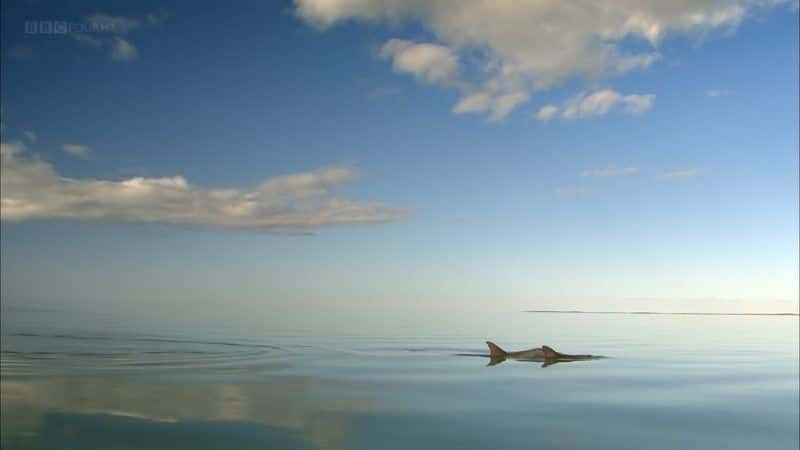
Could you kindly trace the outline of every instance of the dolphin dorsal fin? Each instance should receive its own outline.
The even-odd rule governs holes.
[[[559,358],[560,354],[550,347],[545,345],[541,346],[543,352],[546,359],[554,359]]]
[[[493,342],[487,341],[486,343],[489,348],[490,352],[490,357],[493,359],[505,359],[507,356],[507,352],[502,349]]]

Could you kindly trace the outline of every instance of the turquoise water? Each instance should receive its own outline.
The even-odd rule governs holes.
[[[2,449],[201,449],[212,448],[261,449],[613,449],[798,449],[798,317],[666,317],[567,315],[518,313],[418,319],[415,334],[403,334],[415,325],[357,324],[355,328],[317,334],[242,330],[231,327],[186,327],[181,332],[133,323],[54,319],[43,313],[4,313],[2,335]],[[562,352],[606,355],[607,359],[555,364],[544,368],[538,363],[509,361],[489,368],[483,355],[487,338],[512,351],[547,344]]]

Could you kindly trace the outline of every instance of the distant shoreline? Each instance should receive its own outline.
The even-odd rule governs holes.
[[[574,314],[594,314],[617,315],[685,315],[708,316],[800,316],[800,313],[791,312],[775,313],[746,313],[724,312],[673,312],[651,311],[592,311],[570,310],[524,310],[521,312],[530,313]]]

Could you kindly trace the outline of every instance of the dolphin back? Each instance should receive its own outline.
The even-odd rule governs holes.
[[[492,342],[488,341],[486,343],[489,349],[490,353],[490,359],[505,359],[508,355],[508,353]]]
[[[567,354],[561,353],[546,345],[540,347],[522,351],[507,352],[491,341],[485,341],[490,351],[490,359],[489,366],[494,366],[508,359],[524,361],[535,361],[544,362],[542,367],[546,367],[559,362],[577,361],[603,358],[602,356],[598,356],[583,354]]]
[[[567,355],[562,355],[561,353],[557,352],[549,346],[543,345],[541,348],[546,359],[558,359],[562,357]]]

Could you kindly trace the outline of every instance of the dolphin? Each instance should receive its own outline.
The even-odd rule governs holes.
[[[488,365],[491,366],[501,363],[507,359],[523,361],[543,362],[542,368],[560,362],[566,362],[596,359],[602,357],[585,354],[573,355],[560,353],[545,345],[527,350],[512,352],[508,352],[502,349],[493,342],[487,341],[490,352],[490,361]]]

